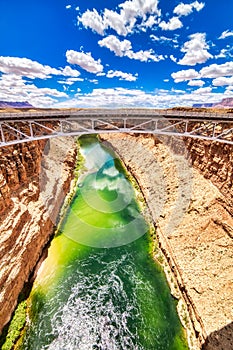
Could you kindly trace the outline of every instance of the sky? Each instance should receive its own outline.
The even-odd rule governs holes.
[[[110,0],[106,1],[96,0],[0,0],[0,101],[19,102],[26,101],[37,107],[69,108],[80,107],[134,107],[167,108],[178,106],[191,106],[196,103],[220,102],[223,98],[233,97],[233,0],[227,0],[183,0]]]

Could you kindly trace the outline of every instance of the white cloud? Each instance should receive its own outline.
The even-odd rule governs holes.
[[[66,9],[70,9],[71,7],[71,5],[67,5],[66,8]]]
[[[214,78],[226,76],[233,76],[233,61],[231,61],[223,64],[217,65],[219,64],[213,64],[209,66],[207,66],[201,69],[200,72],[201,77],[206,78]]]
[[[177,62],[177,58],[172,55],[170,55],[170,59],[174,62]]]
[[[162,55],[154,55],[154,51],[151,49],[149,50],[144,50],[146,51],[141,50],[136,52],[134,52],[131,50],[128,51],[126,56],[130,58],[131,59],[140,60],[138,61],[146,62],[150,61],[159,62],[159,61],[164,59]]]
[[[121,8],[120,15],[124,18],[124,22],[126,27],[127,33],[131,33],[133,30],[136,23],[136,20],[140,18],[143,21],[137,26],[151,27],[153,21],[155,24],[157,16],[160,16],[160,11],[158,8],[158,0],[129,0],[119,5],[119,8]]]
[[[82,23],[85,28],[89,28],[101,35],[104,35],[104,32],[107,27],[105,22],[101,15],[99,15],[95,8],[93,11],[87,10],[87,11],[83,13],[81,17],[78,17],[78,20]]]
[[[202,87],[204,85],[204,81],[199,78],[206,78],[213,79],[212,84],[214,86],[229,86],[233,85],[233,62],[227,62],[221,65],[215,64],[202,68],[198,73],[195,69],[183,70],[170,74],[176,83],[187,81],[189,86],[198,86]]]
[[[3,74],[0,78],[0,100],[10,101],[17,102],[27,101],[36,107],[51,107],[56,101],[57,103],[57,98],[68,98],[68,95],[55,89],[45,88],[39,88],[33,84],[28,82],[24,80],[21,76],[13,74]]]
[[[101,35],[104,35],[106,30],[110,28],[116,31],[118,35],[126,36],[128,34],[133,32],[135,27],[141,28],[152,27],[156,22],[156,18],[160,16],[160,12],[158,8],[158,0],[128,0],[118,5],[118,11],[110,10],[106,8],[104,9],[103,14],[99,14],[96,9],[91,10],[93,11],[88,10],[78,17],[78,21],[82,23],[84,27],[89,28],[94,31]],[[139,22],[136,24],[137,20]]]
[[[143,17],[147,14],[155,14],[160,15],[160,12],[158,8],[158,0],[143,0],[145,1],[137,0],[128,0],[118,6],[122,8],[127,19],[128,20],[129,20],[138,16]]]
[[[152,16],[147,17],[149,18],[142,22],[142,23],[140,27],[144,32],[145,30],[146,32],[147,28],[152,28],[154,25],[155,24],[157,23],[156,17],[151,15]]]
[[[204,8],[205,4],[201,2],[200,4],[198,1],[196,1],[190,4],[187,4],[181,3],[175,7],[174,11],[173,11],[176,15],[181,16],[186,16],[192,13],[194,9],[198,11],[202,10]]]
[[[233,84],[232,86],[228,86],[226,87],[226,91],[224,92],[229,92],[233,93]]]
[[[195,79],[200,77],[200,74],[196,71],[193,69],[189,69],[187,70],[183,70],[176,72],[172,73],[171,75],[175,82],[176,83],[177,83],[181,82]]]
[[[110,51],[114,52],[116,56],[120,56],[121,57],[126,56],[128,51],[132,49],[132,46],[130,41],[125,39],[126,40],[120,41],[116,36],[112,35],[109,35],[103,39],[98,41],[99,46],[108,48]]]
[[[62,75],[66,76],[75,77],[76,77],[80,76],[80,72],[71,68],[72,67],[67,66],[66,67],[62,69]]]
[[[203,87],[205,88],[200,88],[192,92],[194,94],[200,95],[204,94],[208,94],[211,93],[212,89],[211,87]]]
[[[189,86],[197,86],[201,87],[206,83],[202,80],[197,80],[199,79],[195,80],[190,80],[188,83]]]
[[[105,9],[104,16],[105,27],[109,27],[116,31],[118,35],[126,36],[132,29],[133,26],[135,22],[134,22],[130,25],[126,26],[125,17],[120,14],[116,12],[111,10]]]
[[[22,76],[27,77],[33,79],[37,78],[44,79],[48,78],[51,75],[58,75],[62,74],[60,70],[51,67],[46,65],[43,65],[35,61],[26,58],[10,57],[5,57],[1,56],[0,59],[0,72],[4,73],[8,73]]]
[[[59,69],[53,68],[47,65],[43,65],[36,61],[31,60],[26,58],[10,57],[6,57],[0,56],[0,72],[8,74],[12,74],[33,79],[37,78],[41,79],[45,79],[49,78],[53,75],[58,75],[74,77],[78,77],[80,74],[80,72],[71,68],[71,67],[67,66],[64,68]]]
[[[206,34],[204,33],[197,33],[189,36],[190,40],[184,43],[183,48],[182,46],[181,52],[185,53],[184,57],[180,60],[179,59],[178,64],[182,65],[186,65],[193,66],[197,64],[205,63],[208,59],[213,58],[212,54],[211,54],[206,50],[210,48],[209,47],[209,46],[206,42]]]
[[[73,50],[67,50],[66,55],[67,61],[68,63],[78,65],[85,70],[92,73],[98,73],[103,71],[103,66],[100,59],[96,60],[91,56],[91,53],[78,52]]]
[[[159,23],[159,27],[163,30],[168,30],[172,31],[180,28],[184,26],[183,25],[179,18],[177,17],[173,17],[167,22],[163,21]]]
[[[233,76],[229,77],[219,77],[213,80],[212,82],[213,86],[225,86],[229,85],[229,86],[233,85]]]
[[[109,78],[112,78],[116,77],[120,78],[120,80],[132,81],[136,81],[137,80],[137,76],[130,74],[132,73],[127,73],[120,71],[115,71],[111,70],[109,71],[108,71],[106,76]]]
[[[89,82],[94,84],[98,84],[98,80],[96,79],[90,79]]]
[[[73,77],[75,78],[69,78],[65,80],[61,80],[57,81],[59,84],[72,85],[76,82],[79,82],[77,81],[81,82],[85,80],[82,78],[77,78]]]
[[[125,56],[131,59],[139,60],[143,62],[145,62],[152,61],[157,62],[163,59],[163,56],[159,55],[155,55],[152,49],[150,50],[144,50],[146,51],[141,50],[135,53],[132,49],[132,45],[130,41],[125,39],[126,40],[120,41],[115,35],[111,35],[97,42],[101,47],[105,47],[109,49],[110,51],[114,52],[116,56],[122,57]]]
[[[152,40],[152,41],[167,42],[172,42],[177,43],[177,39],[172,38],[168,38],[164,36],[159,36],[161,37],[156,36],[153,34],[151,34],[150,37]]]
[[[224,39],[228,37],[233,36],[233,31],[231,31],[227,30],[223,32],[219,38],[220,39]]]
[[[147,93],[138,89],[126,89],[118,87],[112,88],[105,89],[101,88],[95,89],[92,92],[84,94],[78,93],[75,98],[62,103],[58,103],[54,105],[55,108],[68,107],[76,107],[91,108],[106,107],[113,108],[130,107],[166,108],[177,106],[191,106],[195,103],[205,103],[209,102],[212,103],[219,102],[222,98],[232,94],[231,90],[228,94],[223,94],[211,92],[211,88],[204,88],[204,90],[197,89],[196,92],[188,93],[186,91],[178,90],[174,90],[172,91],[159,89],[152,93]]]
[[[229,51],[225,49],[221,49],[220,53],[217,55],[215,55],[215,57],[216,59],[221,58],[226,58],[228,52]]]
[[[197,10],[195,11],[199,11],[198,12],[204,8],[205,5],[206,4],[201,2],[200,4],[198,1],[195,1],[193,4],[193,8]]]

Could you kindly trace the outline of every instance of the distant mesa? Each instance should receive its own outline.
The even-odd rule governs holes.
[[[233,106],[233,98],[223,98],[221,102],[215,103],[209,103],[197,104],[193,104],[193,107],[196,108],[232,108]]]
[[[12,102],[4,101],[0,101],[0,108],[34,108],[34,106],[30,104],[30,103],[26,101],[22,102]]]

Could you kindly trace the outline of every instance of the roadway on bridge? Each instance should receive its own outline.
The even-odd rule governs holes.
[[[25,120],[23,121],[35,120],[40,121],[46,119],[44,118],[54,120],[54,119],[77,118],[94,118],[120,118],[124,117],[129,118],[131,117],[135,119],[140,118],[170,118],[168,119],[174,118],[175,119],[179,118],[187,119],[195,121],[202,120],[224,121],[229,122],[233,122],[233,113],[228,113],[224,110],[222,113],[216,112],[203,111],[181,110],[183,111],[178,110],[168,109],[164,110],[156,109],[140,109],[136,108],[128,109],[86,109],[72,110],[68,109],[64,110],[38,110],[26,112],[16,112],[6,113],[4,112],[0,113],[0,121],[14,121]]]

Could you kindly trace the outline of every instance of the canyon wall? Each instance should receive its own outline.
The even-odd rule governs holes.
[[[200,172],[205,178],[210,180],[220,191],[224,196],[233,214],[233,190],[232,192],[233,184],[233,146],[227,144],[221,143],[216,143],[208,141],[203,141],[201,142],[194,139],[188,139],[188,138],[184,140],[192,165],[200,171]]]
[[[122,135],[102,135],[101,137],[110,143],[120,156],[139,183],[147,203],[153,221],[157,229],[158,242],[169,264],[172,275],[177,281],[192,320],[195,331],[195,335],[200,347],[205,341],[205,349],[231,349],[232,319],[232,277],[233,273],[232,240],[233,234],[232,205],[233,157],[232,146],[188,139],[158,138],[148,135]],[[73,139],[63,138],[47,141],[37,141],[0,149],[0,318],[1,329],[8,322],[17,302],[18,296],[29,276],[39,259],[44,246],[53,232],[62,203],[69,188],[76,157]]]
[[[19,144],[14,146],[4,147],[0,148],[0,263],[0,333],[5,324],[9,321],[12,313],[16,305],[19,294],[41,255],[43,249],[54,230],[60,209],[66,194],[69,189],[74,167],[76,160],[76,148],[73,139],[62,138],[45,141],[38,141]]]
[[[141,136],[108,134],[110,135],[100,135],[102,139],[107,141],[119,155],[129,170],[134,176],[140,185],[149,209],[151,218],[156,228],[159,245],[170,267],[170,274],[173,280],[176,280],[184,302],[191,318],[194,329],[196,342],[190,343],[190,349],[201,348],[219,350],[232,348],[232,337],[233,303],[232,299],[233,287],[232,283],[233,267],[233,220],[231,210],[232,206],[232,148],[219,144],[207,145],[198,141],[184,141],[177,139],[158,138],[148,135]],[[168,272],[166,277],[171,281]],[[225,174],[223,178],[220,174]]]

